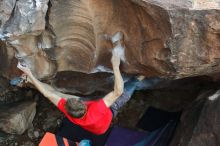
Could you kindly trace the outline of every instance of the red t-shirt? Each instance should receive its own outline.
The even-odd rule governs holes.
[[[58,108],[65,114],[70,121],[93,133],[99,135],[105,133],[109,127],[112,119],[112,113],[110,109],[110,108],[107,107],[103,100],[103,99],[96,101],[85,102],[85,103],[87,106],[87,111],[85,115],[81,118],[74,118],[69,115],[66,110],[64,106],[66,103],[66,99],[62,98],[59,102],[58,104]]]

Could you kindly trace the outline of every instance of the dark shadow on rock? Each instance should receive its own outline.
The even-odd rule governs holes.
[[[220,119],[219,115],[220,109],[220,103],[219,92],[213,91],[215,90],[211,90],[207,92],[205,92],[199,96],[196,100],[185,109],[181,118],[181,121],[178,127],[175,135],[172,141],[170,146],[216,146],[220,144]],[[210,97],[214,97],[213,99]]]

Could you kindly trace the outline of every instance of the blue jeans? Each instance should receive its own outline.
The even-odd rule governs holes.
[[[111,108],[113,115],[113,117],[116,117],[120,108],[123,106],[129,101],[135,90],[144,90],[149,89],[154,87],[152,86],[154,86],[162,80],[158,78],[151,78],[145,79],[141,81],[137,80],[137,79],[133,77],[129,79],[124,85],[124,91],[122,95],[118,98],[110,108]]]

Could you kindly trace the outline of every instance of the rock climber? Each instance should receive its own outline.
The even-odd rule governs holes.
[[[19,63],[17,67],[25,73],[27,81],[32,84],[47,98],[64,113],[68,120],[75,124],[92,133],[98,135],[104,134],[109,127],[113,117],[117,115],[119,109],[129,100],[135,89],[137,82],[145,78],[142,75],[138,78],[133,78],[128,81],[125,85],[125,92],[123,92],[124,87],[124,83],[119,69],[120,62],[120,58],[117,53],[113,53],[112,60],[111,59],[114,74],[115,78],[114,90],[106,95],[105,97],[99,100],[91,101],[83,101],[82,98],[72,95],[62,93],[57,91],[52,87],[47,84],[41,82],[33,76],[32,72],[28,67],[23,65]]]
[[[108,94],[103,98],[99,100],[86,102],[83,102],[80,97],[64,94],[60,92],[56,91],[52,87],[47,84],[41,82],[33,76],[32,72],[31,71],[28,67],[23,65],[19,62],[17,67],[24,72],[27,76],[27,81],[34,85],[39,91],[55,105],[63,112],[70,121],[93,133],[98,135],[101,134],[105,133],[108,128],[109,128],[112,118],[112,113],[110,108],[114,103],[121,95],[123,92],[124,85],[122,77],[119,68],[120,62],[120,58],[117,54],[117,52],[115,52],[114,54],[113,52],[112,61],[111,59],[114,74],[115,78],[114,90]]]
[[[26,78],[27,82],[29,82],[35,86],[39,91],[64,113],[68,121],[73,125],[77,125],[89,132],[96,135],[100,135],[104,134],[109,129],[112,119],[112,118],[116,116],[119,110],[131,97],[136,88],[137,84],[144,79],[144,76],[140,76],[137,78],[133,78],[129,80],[129,81],[125,83],[125,89],[124,86],[124,82],[121,75],[119,67],[120,65],[120,59],[121,57],[117,51],[113,49],[111,62],[112,64],[114,76],[115,77],[114,90],[106,95],[101,99],[93,101],[83,101],[83,99],[77,96],[66,94],[60,92],[55,90],[54,88],[47,84],[41,82],[36,78],[34,76],[28,66],[24,63],[18,63],[18,68],[24,72],[23,78]],[[76,139],[79,141],[82,139]]]

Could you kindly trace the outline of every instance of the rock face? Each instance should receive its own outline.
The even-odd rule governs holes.
[[[135,1],[142,1],[150,3],[154,5],[156,5],[164,8],[167,9],[171,10],[172,9],[176,9],[180,8],[189,9],[199,10],[206,9],[219,9],[219,5],[220,1],[218,0],[183,0],[185,1],[179,0],[162,0],[164,1],[160,0],[132,0]]]
[[[48,5],[47,7],[48,0],[39,0],[33,1],[21,0],[15,1],[17,0],[9,0],[5,1],[1,1],[1,18],[2,22],[0,31],[5,35],[9,35],[9,36],[13,35],[17,36],[21,35],[25,35],[27,33],[35,32],[44,30],[45,26],[45,15],[47,11]]]
[[[219,145],[220,141],[220,134],[219,136],[220,130],[220,119],[219,115],[220,109],[220,92],[219,90],[215,93],[211,92],[212,94],[209,92],[203,94],[193,103],[185,110],[181,118],[181,121],[178,127],[174,138],[172,142],[171,141],[171,146],[215,146]]]
[[[0,129],[5,132],[7,133],[14,134],[21,134],[29,127],[33,120],[36,112],[36,103],[34,102],[29,102],[30,101],[26,102],[14,104],[13,104],[6,106],[1,105],[0,112],[1,112],[0,117]],[[11,108],[12,107],[14,108]]]
[[[148,77],[156,76],[169,78],[170,77],[180,78],[199,75],[210,75],[220,72],[219,62],[220,54],[220,9],[218,0],[209,1],[189,0],[185,1],[177,0],[120,0],[64,0],[17,0],[2,0],[0,3],[1,14],[0,12],[0,36],[2,40],[0,44],[1,50],[0,54],[1,58],[0,68],[2,73],[9,78],[19,74],[16,68],[17,60],[15,56],[21,61],[25,61],[37,77],[43,79],[49,79],[54,78],[56,74],[63,71],[88,73],[101,72],[111,72],[111,66],[110,61],[113,45],[110,39],[116,32],[122,32],[124,36],[123,41],[125,60],[122,64],[122,72],[132,74],[142,74]]]

